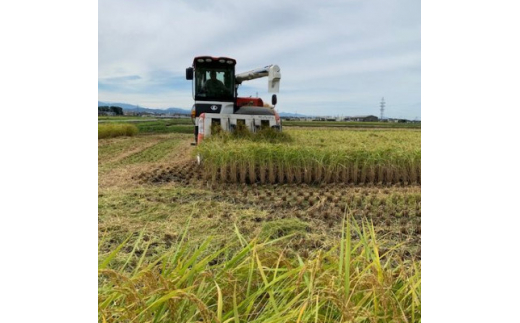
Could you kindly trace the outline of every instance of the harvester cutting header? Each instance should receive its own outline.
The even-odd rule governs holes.
[[[194,58],[192,67],[186,68],[186,80],[193,80],[193,96],[195,103],[191,112],[192,119],[195,125],[195,140],[198,144],[206,137],[210,136],[213,128],[218,125],[224,131],[233,132],[242,127],[254,132],[266,127],[281,131],[282,127],[280,119],[274,108],[264,107],[264,103],[261,98],[238,97],[238,88],[242,82],[268,76],[268,93],[278,93],[281,76],[280,69],[277,65],[271,65],[235,75],[236,60],[225,57],[200,56]],[[274,107],[277,102],[276,94],[273,94],[271,103]]]

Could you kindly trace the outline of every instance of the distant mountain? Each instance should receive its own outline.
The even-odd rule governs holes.
[[[154,108],[148,108],[141,106],[134,105],[125,103],[111,102],[106,102],[98,101],[98,106],[117,106],[123,108],[124,111],[131,111],[140,112],[155,113],[178,114],[190,114],[191,110],[174,107],[164,109]],[[310,116],[295,113],[279,112],[280,117],[308,117]]]
[[[180,108],[172,107],[164,109],[152,108],[148,108],[140,106],[125,103],[111,102],[106,102],[98,101],[98,106],[117,106],[123,108],[124,111],[146,112],[149,113],[156,113],[179,114],[189,114],[192,112],[189,110]]]
[[[294,117],[303,118],[308,117],[310,116],[294,113],[279,112],[280,117]]]

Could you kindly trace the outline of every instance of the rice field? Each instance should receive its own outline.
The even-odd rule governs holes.
[[[318,183],[389,184],[402,183],[406,185],[420,184],[421,173],[420,131],[365,131],[328,129],[324,130],[304,129],[290,129],[290,137],[283,137],[281,142],[269,142],[247,139],[231,139],[226,134],[209,138],[198,147],[198,152],[203,160],[204,178],[212,181],[271,184],[278,183],[301,183],[314,184]]]
[[[421,322],[421,198],[420,175],[420,130],[362,130],[310,128],[286,128],[282,136],[236,138],[223,136],[206,141],[199,147],[190,146],[194,135],[182,133],[152,133],[98,140],[98,269],[98,322]],[[203,165],[196,165],[196,153],[203,155]],[[415,166],[416,180],[411,179]]]
[[[193,125],[191,119],[185,118],[170,118],[158,119],[145,117],[129,116],[109,116],[107,117],[98,117],[98,128],[107,128],[111,125],[116,125],[117,127],[121,127],[121,125],[131,125],[137,128],[138,132],[142,134],[180,133],[193,134]],[[107,138],[110,136],[98,136],[98,138]]]

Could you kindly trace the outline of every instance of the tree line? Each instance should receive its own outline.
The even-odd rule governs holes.
[[[114,115],[123,115],[123,110],[121,107],[115,106],[98,106],[98,112],[112,112],[116,114]]]

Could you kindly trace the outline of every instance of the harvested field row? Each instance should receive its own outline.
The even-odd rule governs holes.
[[[102,169],[117,167],[130,164],[148,163],[162,161],[179,154],[179,146],[183,139],[190,137],[183,134],[170,134],[172,135],[141,136],[130,138],[113,138],[100,140],[98,144],[98,163]],[[182,153],[185,154],[184,148]]]
[[[237,224],[242,232],[249,237],[258,236],[262,239],[268,237],[276,238],[293,232],[299,237],[290,246],[292,250],[305,252],[322,248],[328,249],[339,236],[346,209],[359,224],[365,218],[375,225],[375,229],[386,248],[399,245],[398,252],[403,258],[420,259],[421,223],[421,195],[419,186],[393,187],[361,187],[339,184],[318,186],[310,185],[254,185],[216,184],[196,186],[151,186],[145,190],[129,191],[116,199],[102,195],[99,200],[103,207],[100,213],[105,214],[100,220],[100,230],[121,238],[103,247],[107,252],[121,242],[130,233],[139,231],[145,220],[149,233],[155,232],[151,237],[154,247],[149,250],[158,252],[169,245],[172,235],[178,238],[179,231],[191,213],[193,218],[192,235],[189,240],[203,238],[205,230],[212,230],[219,241],[227,241],[233,223]],[[121,218],[127,218],[124,224]],[[121,199],[126,201],[122,206]]]

